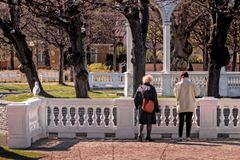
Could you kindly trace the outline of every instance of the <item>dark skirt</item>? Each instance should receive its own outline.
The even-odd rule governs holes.
[[[139,109],[139,124],[156,124],[156,117],[155,112],[149,113],[145,112],[141,109]]]

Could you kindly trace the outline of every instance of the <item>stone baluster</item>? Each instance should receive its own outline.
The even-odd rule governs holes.
[[[161,121],[162,125],[160,126],[164,127],[168,126],[166,124],[166,118],[167,120],[165,113],[166,106],[163,106],[161,116]]]
[[[169,125],[170,127],[174,127],[174,121],[173,123],[174,119],[173,112],[173,107],[171,106],[169,106],[170,111],[169,116]]]
[[[192,127],[197,127],[197,120],[196,109],[194,109],[192,120]]]
[[[94,107],[96,106],[92,107],[93,114],[92,115],[92,121],[93,119],[91,127],[97,127],[97,120],[96,107]]]
[[[54,121],[55,119],[54,110],[54,106],[49,106],[50,110],[50,122],[49,127],[55,127],[56,125]]]
[[[70,108],[70,106],[66,106],[66,121],[67,119],[66,123],[66,127],[68,127],[72,126],[71,121]]]
[[[219,105],[220,113],[220,118],[219,127],[226,127],[224,120],[225,120],[224,112],[224,108],[221,108]]]
[[[84,106],[84,111],[85,109],[84,117],[83,115],[84,121],[83,126],[85,127],[89,126],[88,119],[89,119],[88,112],[88,107],[86,106]]]
[[[57,127],[61,127],[60,128],[64,126],[63,121],[62,108],[62,106],[58,106],[59,113],[57,117],[58,119],[58,123]]]
[[[234,127],[233,120],[234,120],[233,113],[233,106],[229,106],[229,114],[228,118],[229,120],[228,127],[233,128]]]
[[[79,112],[78,111],[78,107],[75,107],[75,113],[74,117],[75,121],[73,126],[75,127],[79,127],[80,125],[79,118],[80,120]]]
[[[114,125],[113,118],[114,120],[113,111],[113,107],[109,107],[109,127],[114,127]]]
[[[99,108],[101,109],[100,116],[100,127],[103,127],[101,128],[105,127],[105,123],[104,122],[105,118],[104,113],[104,108]]]

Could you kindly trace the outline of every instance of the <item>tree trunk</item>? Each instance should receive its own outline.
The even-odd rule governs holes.
[[[188,39],[190,35],[190,30],[188,30],[186,29],[188,25],[187,17],[185,16],[187,13],[187,8],[189,4],[182,4],[182,9],[177,12],[173,14],[173,18],[172,31],[173,37],[172,42],[174,47],[172,53],[172,55],[171,70],[176,71],[186,71],[188,66],[188,60],[192,53],[192,46],[189,42]]]
[[[145,48],[142,37],[142,30],[140,22],[132,18],[128,18],[129,22],[132,33],[133,39],[133,48],[132,52],[133,56],[132,60],[131,60],[133,64],[133,94],[134,96],[137,89],[142,82],[142,78],[145,74],[145,61],[146,53]]]
[[[209,57],[207,48],[208,42],[210,38],[210,28],[209,30],[210,23],[208,23],[204,25],[204,37],[203,42],[204,40],[203,57],[203,71],[208,71]]]
[[[40,95],[44,96],[48,96],[51,97],[51,95],[47,94],[43,89],[40,81],[34,64],[32,58],[32,53],[28,47],[25,36],[20,32],[16,31],[13,33],[7,32],[10,30],[7,28],[3,28],[4,36],[8,38],[12,43],[16,50],[16,55],[20,63],[21,63],[20,68],[19,68],[22,73],[25,73],[27,81],[32,92],[35,82],[36,81],[38,81],[40,89],[41,90]]]
[[[12,43],[10,46],[10,70],[14,70],[14,49]]]
[[[149,0],[141,0],[136,2],[141,2],[137,4],[134,2],[130,2],[130,4],[132,3],[131,7],[127,6],[123,11],[124,15],[127,19],[130,25],[131,30],[132,34],[132,38],[133,43],[132,50],[131,55],[132,53],[132,57],[131,61],[133,65],[133,97],[135,94],[137,89],[142,82],[142,78],[145,74],[145,66],[146,50],[145,43],[148,29],[149,17],[149,11],[148,7],[149,3]]]
[[[59,59],[59,64],[60,62],[59,71],[59,82],[58,83],[62,85],[65,85],[64,80],[64,73],[63,75],[64,71],[64,46],[62,45],[60,46],[59,47],[60,52]]]
[[[39,44],[37,43],[39,43],[37,39],[36,41],[35,50],[36,54],[35,52],[36,61],[35,66],[36,64],[36,70],[38,70],[39,60]]]
[[[114,38],[114,41],[113,48],[114,46],[113,51],[113,69],[115,73],[117,69],[116,68],[116,56],[117,58],[116,53],[117,55],[116,50],[117,45],[116,38]]]
[[[234,40],[233,38],[234,42],[233,56],[232,67],[232,71],[235,71],[236,70],[237,60],[237,54],[238,42],[237,35],[238,37],[237,31],[235,28],[234,32],[234,36],[233,34],[234,38],[233,36]]]
[[[31,90],[32,91],[35,84],[35,81],[38,81],[40,89],[40,93],[39,94],[43,96],[47,96],[52,97],[52,96],[46,93],[43,89],[40,81],[34,64],[32,58],[32,53],[27,44],[25,35],[21,32],[19,28],[20,24],[20,6],[19,8],[20,3],[13,3],[13,0],[9,0],[8,2],[8,6],[10,17],[10,19],[6,20],[4,20],[0,18],[0,27],[2,30],[4,36],[9,39],[15,48],[16,52],[16,55],[21,65],[20,66],[20,71],[24,73],[25,73],[27,81]]]
[[[203,71],[208,71],[208,60],[209,62],[208,58],[207,45],[206,43],[203,50]]]
[[[43,51],[44,58],[44,62],[45,66],[48,66],[46,67],[51,68],[50,59],[48,48],[48,46],[47,42],[44,42],[44,53]]]
[[[229,27],[233,18],[224,14],[216,13],[212,13],[212,23],[213,27],[210,41],[209,52],[211,60],[210,59],[209,74],[208,87],[207,92],[207,96],[219,97],[219,85],[220,73],[221,67],[225,66],[229,63],[230,57],[228,50],[228,49],[225,45]]]
[[[208,76],[208,86],[207,95],[209,96],[213,96],[217,98],[220,97],[219,92],[219,84],[220,74],[221,68],[217,67],[216,68],[216,64],[210,64]]]
[[[156,47],[154,47],[153,54],[154,58],[153,59],[154,71],[157,71],[156,62],[157,58],[156,53]]]
[[[70,52],[68,56],[69,62],[73,67],[74,71],[75,81],[74,80],[75,85],[76,97],[79,98],[89,98],[88,93],[88,72],[86,68],[85,61],[86,61],[85,54],[82,41],[83,36],[81,30],[82,23],[81,20],[80,15],[76,16],[74,16],[71,20],[70,24],[67,28],[67,33],[69,34],[71,46]]]

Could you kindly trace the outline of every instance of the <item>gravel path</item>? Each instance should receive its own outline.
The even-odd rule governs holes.
[[[29,150],[33,150],[37,151],[42,152],[48,155],[48,156],[42,159],[49,160],[115,160],[227,160],[240,160],[240,140],[231,140],[225,139],[219,140],[199,140],[195,139],[190,142],[177,142],[173,140],[157,140],[153,142],[138,142],[134,140],[92,140],[70,139],[46,139],[38,142],[33,145]]]

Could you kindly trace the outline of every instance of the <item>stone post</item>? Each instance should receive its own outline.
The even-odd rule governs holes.
[[[134,130],[134,103],[132,98],[119,98],[121,99],[116,99],[115,104],[116,102],[117,110],[117,126],[116,137],[120,139],[131,139],[135,137]]]
[[[172,96],[173,94],[173,86],[170,85],[172,85],[171,82],[171,73],[163,73],[162,76],[162,85],[161,83],[162,89],[162,95],[165,96]]]
[[[218,99],[211,97],[204,97],[199,100],[200,110],[200,129],[199,138],[216,138],[218,137],[217,130],[217,113]]]
[[[228,77],[225,66],[221,68],[220,76],[219,85],[219,94],[222,96],[228,96]]]
[[[33,142],[41,138],[46,137],[46,109],[45,107],[46,103],[41,103],[43,99],[35,98],[29,100],[25,102],[17,103],[12,103],[7,105],[7,109],[8,129],[8,147],[13,148],[27,148],[31,146],[31,142]],[[35,110],[38,110],[38,113],[33,113],[35,114],[39,116],[40,117],[33,117],[38,119],[39,119],[40,123],[39,121],[40,128],[37,128],[34,133],[33,132],[31,136],[31,124],[32,118],[33,118],[30,112],[31,108],[35,108],[33,107],[39,107]]]

